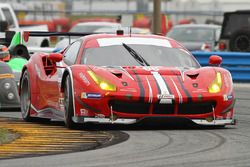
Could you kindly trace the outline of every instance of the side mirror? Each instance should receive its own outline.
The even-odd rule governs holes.
[[[211,55],[209,58],[209,65],[218,66],[220,66],[222,62],[222,58],[220,56],[216,55]]]
[[[54,62],[58,62],[62,61],[63,56],[62,55],[61,53],[50,53],[48,57],[48,59]]]

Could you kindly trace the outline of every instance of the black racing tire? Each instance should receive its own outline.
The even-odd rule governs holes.
[[[30,116],[31,100],[30,79],[28,71],[26,70],[23,74],[22,79],[20,85],[20,101],[21,111],[22,117],[24,121],[29,122],[33,121],[31,117]]]
[[[81,128],[83,124],[79,124],[74,122],[72,119],[72,118],[74,115],[73,97],[72,92],[72,86],[71,79],[69,75],[67,75],[65,80],[64,87],[64,100],[65,116],[65,126],[70,129],[77,129]]]
[[[51,120],[47,118],[42,118],[32,117],[30,116],[31,106],[31,94],[30,81],[30,77],[28,71],[26,70],[23,74],[22,79],[20,85],[20,98],[21,114],[24,121],[29,122],[48,122]]]
[[[17,57],[21,57],[27,60],[29,60],[30,56],[29,52],[28,51],[27,47],[21,44],[17,45],[13,47],[12,46],[9,50],[11,57],[12,58]]]
[[[229,47],[230,51],[243,52],[250,52],[250,31],[236,31],[238,32],[233,33],[230,39],[229,43]]]

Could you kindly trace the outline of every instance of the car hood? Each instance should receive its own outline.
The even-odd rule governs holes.
[[[204,83],[203,86],[207,87],[208,83],[209,83],[214,79],[216,71],[213,67],[193,68],[174,67],[152,66],[143,66],[127,67],[115,66],[117,67],[111,66],[113,67],[91,67],[92,70],[97,74],[113,82],[117,85],[118,85],[122,82],[135,83],[142,82],[146,83],[151,81],[155,82],[157,79],[162,80],[163,78],[164,82],[180,82],[185,85],[185,84],[189,84],[195,82],[200,83]],[[212,77],[207,77],[210,76]]]

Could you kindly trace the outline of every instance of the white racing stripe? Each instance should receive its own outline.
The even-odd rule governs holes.
[[[149,103],[152,103],[153,99],[152,87],[151,86],[149,81],[147,77],[146,78],[148,84],[149,90]]]
[[[150,45],[166,47],[172,47],[170,43],[167,39],[152,38],[148,38],[132,37],[123,37],[119,38],[103,38],[97,39],[98,43],[100,47],[104,46],[121,45],[124,43],[127,44],[135,44]]]
[[[161,75],[157,72],[154,71],[150,73],[154,74],[153,75],[156,81],[159,86],[161,93],[162,94],[158,94],[158,99],[160,99],[160,102],[158,103],[163,104],[171,104],[173,102],[174,96],[175,95],[170,95],[169,91],[165,82]]]
[[[155,72],[151,72],[156,80],[160,88],[161,92],[161,94],[169,94],[169,91],[165,83],[165,82],[162,77],[159,73],[154,71]]]

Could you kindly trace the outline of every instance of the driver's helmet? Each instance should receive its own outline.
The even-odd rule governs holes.
[[[0,61],[2,61],[6,62],[10,60],[10,55],[9,51],[7,47],[3,45],[0,45]]]

